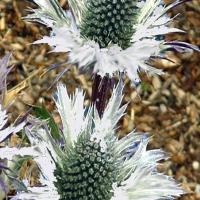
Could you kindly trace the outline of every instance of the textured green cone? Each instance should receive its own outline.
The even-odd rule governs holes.
[[[136,6],[137,0],[88,0],[87,6],[87,10],[85,16],[83,16],[83,21],[80,28],[82,36],[90,39],[95,41],[99,44],[101,48],[105,48],[110,44],[116,44],[124,49],[130,46],[130,39],[134,32],[133,26],[136,22],[137,18],[138,9]]]
[[[54,173],[57,180],[55,184],[61,200],[110,200],[113,194],[112,191],[112,185],[114,181],[115,174],[114,176],[114,167],[111,155],[109,155],[101,151],[100,144],[91,141],[83,142],[80,141],[75,147],[72,151],[71,155],[67,159],[62,161],[62,167],[58,165]]]

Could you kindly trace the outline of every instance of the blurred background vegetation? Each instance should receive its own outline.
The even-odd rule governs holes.
[[[168,57],[174,61],[174,64],[167,62],[157,63],[158,68],[163,68],[166,73],[163,77],[142,75],[143,82],[140,89],[136,91],[135,89],[130,87],[130,82],[126,79],[125,95],[124,102],[130,102],[128,108],[127,113],[121,121],[119,132],[120,137],[135,128],[137,131],[148,132],[154,136],[149,148],[163,148],[172,158],[160,166],[160,170],[177,179],[190,194],[183,196],[180,200],[196,200],[200,199],[200,65],[200,54],[194,52],[181,55],[169,53]],[[19,0],[0,0],[0,58],[7,52],[12,52],[13,56],[9,65],[15,65],[8,79],[8,88],[11,89],[8,97],[8,101],[14,97],[20,91],[13,106],[9,110],[11,113],[11,120],[24,113],[29,107],[29,105],[39,105],[44,104],[50,112],[53,112],[56,121],[60,121],[51,98],[56,86],[49,89],[57,74],[61,71],[64,66],[50,72],[45,73],[48,67],[55,63],[61,63],[67,59],[67,55],[61,54],[49,53],[50,49],[47,45],[32,45],[31,43],[44,35],[48,34],[48,30],[44,27],[38,24],[29,23],[22,20],[22,17],[26,15],[28,7],[35,7],[31,1]],[[179,39],[196,45],[200,47],[200,0],[194,0],[178,7],[168,14],[175,16],[177,13],[181,13],[175,20],[173,26],[186,30],[186,34],[178,35],[170,35],[165,39]],[[83,75],[79,74],[78,70],[74,67],[62,77],[62,81],[66,84],[69,91],[72,92],[77,87],[82,87],[86,92],[87,96],[86,105],[88,104],[91,93],[92,77],[88,75]],[[23,178],[31,174],[29,181],[31,185],[37,184],[37,168],[31,161],[24,163],[20,171],[19,176]],[[20,145],[23,141],[20,136],[14,135],[10,140],[10,146]],[[64,9],[68,7],[67,0],[59,0]],[[173,1],[165,0],[166,4]]]

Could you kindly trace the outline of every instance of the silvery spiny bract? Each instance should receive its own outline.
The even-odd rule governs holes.
[[[169,10],[188,0],[178,0],[168,6],[164,5],[162,0],[99,0],[68,0],[70,10],[64,11],[60,6],[57,0],[33,0],[40,7],[37,9],[33,9],[31,14],[26,17],[28,20],[37,21],[52,29],[50,36],[45,36],[40,40],[34,43],[47,43],[52,46],[54,52],[69,52],[69,63],[77,64],[83,70],[92,71],[101,75],[109,74],[111,76],[116,72],[125,72],[132,81],[133,85],[137,85],[140,81],[138,74],[139,71],[149,72],[151,74],[163,74],[162,70],[154,68],[149,61],[153,59],[166,59],[163,52],[173,49],[182,52],[194,49],[198,51],[199,49],[192,45],[182,42],[177,41],[167,42],[164,39],[166,34],[177,32],[184,33],[184,31],[169,26],[174,18],[170,18],[167,14]]]
[[[133,132],[119,140],[116,134],[116,126],[119,120],[124,114],[127,105],[120,107],[123,97],[122,93],[123,87],[122,81],[120,81],[114,90],[102,117],[100,118],[97,111],[94,106],[88,108],[84,107],[84,96],[83,91],[77,89],[73,96],[69,96],[64,85],[58,85],[57,92],[54,98],[63,126],[62,132],[59,131],[59,138],[53,137],[50,130],[45,121],[31,119],[28,126],[25,128],[25,132],[31,144],[31,147],[24,147],[19,149],[6,147],[1,149],[0,157],[11,160],[14,155],[31,155],[38,165],[41,171],[41,176],[40,178],[41,186],[35,187],[27,187],[29,192],[22,192],[17,194],[12,200],[52,200],[135,200],[149,200],[172,199],[181,195],[183,191],[172,178],[157,172],[157,162],[166,158],[166,154],[162,151],[158,149],[154,150],[147,150],[149,139],[147,135]]]

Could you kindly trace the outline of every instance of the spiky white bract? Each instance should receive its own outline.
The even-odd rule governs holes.
[[[138,41],[143,38],[147,37],[147,38],[158,35],[164,35],[168,33],[179,32],[185,32],[179,29],[173,28],[171,28],[166,26],[169,22],[174,20],[165,15],[171,6],[166,7],[161,3],[164,1],[160,0],[149,0],[148,3],[144,4],[144,5],[141,10],[141,13],[138,18],[138,23],[136,26],[136,31],[134,35],[132,37],[132,41]]]
[[[46,43],[52,47],[54,52],[69,52],[69,62],[73,64],[78,64],[79,68],[83,68],[87,71],[93,71],[94,73],[98,73],[102,75],[108,74],[112,77],[115,72],[126,72],[129,78],[132,80],[135,85],[140,81],[138,74],[139,71],[143,71],[151,73],[162,74],[162,70],[156,69],[147,62],[153,56],[155,57],[160,55],[164,50],[171,47],[174,48],[182,45],[165,44],[163,39],[157,39],[157,36],[165,35],[169,33],[180,32],[185,32],[179,29],[169,27],[169,23],[174,19],[166,15],[167,11],[181,3],[185,2],[185,0],[179,0],[167,6],[163,5],[162,0],[158,0],[138,1],[137,6],[140,10],[136,16],[136,19],[132,25],[134,31],[131,38],[131,42],[128,48],[123,49],[116,43],[111,40],[106,48],[101,48],[98,43],[88,38],[87,35],[82,34],[80,30],[83,23],[88,24],[83,20],[89,11],[88,8],[90,1],[83,0],[79,1],[75,0],[69,0],[69,4],[71,8],[71,11],[65,12],[60,6],[56,0],[33,0],[40,8],[33,10],[33,14],[28,15],[26,18],[30,20],[37,21],[44,24],[52,29],[50,36],[44,36],[44,38],[35,42],[35,44]],[[195,49],[189,45],[185,45],[181,47],[185,50],[190,49]],[[112,4],[116,6],[117,1]],[[102,6],[104,6],[105,1],[103,1]],[[133,9],[132,12],[136,12]],[[99,1],[97,1],[98,6]]]
[[[69,0],[68,2],[71,9],[72,9],[77,25],[79,25],[81,23],[82,17],[84,13],[86,8],[85,9],[86,4],[86,0]]]
[[[125,197],[122,199],[130,200],[134,199],[141,200],[152,200],[167,199],[171,199],[174,194],[179,195],[183,193],[181,189],[177,187],[177,183],[172,179],[169,178],[169,177],[162,174],[152,172],[155,170],[151,167],[145,166],[140,167],[138,165],[136,169],[126,181],[122,182],[122,186],[120,187],[116,187],[114,197],[110,200],[119,200],[123,198],[121,197]]]
[[[30,126],[26,127],[25,132],[32,146],[25,149],[14,148],[11,154],[3,156],[10,159],[15,155],[31,155],[38,165],[41,172],[40,187],[27,188],[29,192],[24,192],[18,193],[12,200],[34,200],[39,199],[43,200],[50,199],[54,200],[65,199],[71,195],[83,195],[83,191],[88,191],[98,190],[98,193],[89,193],[86,199],[90,199],[89,195],[94,195],[93,198],[99,199],[102,195],[111,194],[111,196],[107,196],[106,200],[118,200],[122,198],[126,200],[145,200],[157,200],[167,198],[172,198],[180,196],[183,192],[173,179],[157,172],[157,168],[158,162],[167,158],[166,154],[161,150],[146,150],[150,138],[145,134],[137,133],[133,131],[119,141],[116,135],[116,125],[119,120],[124,114],[126,105],[120,107],[123,97],[122,93],[123,87],[122,80],[114,89],[113,93],[108,103],[102,118],[98,117],[98,113],[94,107],[84,108],[84,96],[83,91],[77,89],[74,95],[70,97],[64,85],[60,84],[58,86],[57,92],[54,99],[63,124],[63,130],[60,134],[61,144],[53,138],[45,122],[38,121],[33,120]],[[107,183],[111,182],[111,188],[102,186],[98,181],[104,181],[104,178]],[[97,181],[94,188],[87,187],[87,181]],[[77,178],[84,182],[79,183],[70,185],[73,180],[77,180]],[[91,172],[92,176],[88,178],[86,174]],[[98,169],[99,162],[104,164]],[[69,193],[68,188],[70,187],[73,193]],[[80,158],[81,164],[76,165]],[[63,171],[63,176],[58,175]],[[84,171],[79,171],[82,167]],[[109,174],[105,171],[109,169]],[[104,189],[109,193],[104,193]],[[75,167],[67,169],[70,166]],[[75,170],[75,174],[71,170]],[[76,196],[76,200],[80,199]],[[87,172],[87,165],[89,167]]]
[[[67,17],[67,13],[62,10],[59,5],[57,1],[51,0],[34,0],[34,1],[39,7],[39,9],[35,10],[33,10],[34,14],[30,15],[29,15],[26,17],[34,21],[37,21],[44,24],[45,25],[52,28],[52,27],[56,26],[61,27],[59,26],[64,26],[68,27],[71,23],[71,20]]]
[[[68,95],[66,88],[64,85],[60,84],[57,89],[57,93],[55,99],[56,104],[57,108],[62,120],[63,128],[63,135],[65,139],[66,143],[73,144],[74,146],[74,142],[76,142],[78,135],[84,130],[86,122],[85,124],[85,119],[84,112],[85,114],[84,103],[84,96],[81,90],[76,90],[75,94],[70,98]]]

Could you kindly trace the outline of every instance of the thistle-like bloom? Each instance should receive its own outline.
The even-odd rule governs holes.
[[[164,37],[166,34],[178,32],[183,33],[180,29],[168,27],[173,19],[166,14],[170,9],[188,0],[179,0],[167,6],[164,5],[162,0],[149,0],[145,1],[131,0],[68,0],[70,11],[65,12],[60,6],[57,0],[33,0],[40,8],[32,10],[33,13],[25,17],[30,20],[39,22],[52,29],[50,36],[45,36],[40,40],[34,43],[46,43],[53,47],[53,52],[69,52],[69,62],[77,65],[83,70],[92,71],[101,75],[109,74],[111,76],[116,72],[126,72],[128,76],[136,86],[140,81],[138,74],[139,71],[149,72],[151,74],[163,74],[162,70],[154,68],[149,60],[157,58],[165,59],[164,52],[168,50],[173,49],[181,52],[186,50],[193,49],[198,50],[195,46],[182,42],[177,41],[169,42],[165,42]]]
[[[123,138],[119,140],[116,135],[116,125],[126,109],[126,105],[120,107],[123,98],[122,94],[123,86],[121,81],[114,90],[112,95],[108,103],[102,118],[99,117],[98,113],[94,107],[84,108],[84,93],[80,90],[76,90],[75,94],[70,97],[67,92],[65,86],[60,84],[55,98],[55,102],[62,121],[63,129],[59,134],[59,138],[53,137],[51,131],[45,124],[45,122],[40,122],[26,128],[26,133],[32,146],[19,149],[6,148],[1,150],[0,157],[11,159],[15,155],[32,155],[41,170],[41,187],[28,187],[29,192],[20,193],[12,199],[23,200],[45,199],[61,200],[145,200],[172,199],[181,195],[183,191],[172,178],[157,172],[157,162],[166,158],[166,154],[160,150],[147,150],[147,145],[149,141],[148,135],[132,132]]]

